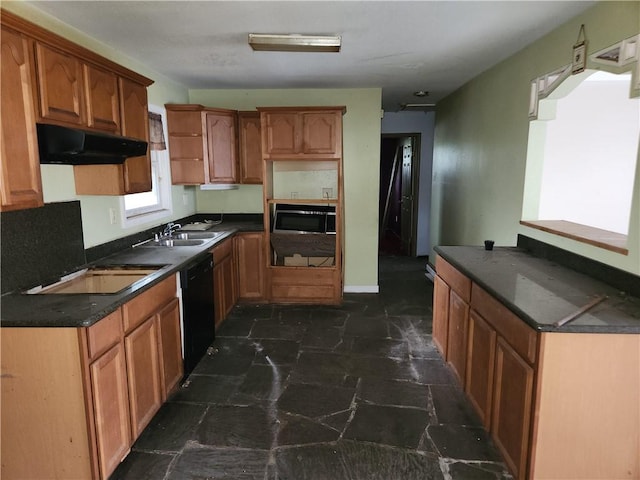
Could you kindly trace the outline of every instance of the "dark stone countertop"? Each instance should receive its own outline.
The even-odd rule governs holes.
[[[151,266],[163,266],[158,271],[116,294],[37,294],[29,295],[19,292],[8,293],[1,297],[0,326],[5,327],[86,327],[95,323],[125,303],[162,280],[179,271],[192,262],[204,257],[216,245],[238,232],[258,232],[264,230],[261,222],[226,221],[222,224],[213,226],[207,231],[223,231],[227,234],[198,246],[164,247],[146,248],[142,246],[127,248],[93,262],[85,266],[117,266],[128,265]]]
[[[497,299],[536,330],[545,332],[598,333],[621,333],[640,334],[640,299],[626,294],[596,279],[559,265],[551,261],[536,257],[517,247],[497,247],[488,252],[482,247],[460,246],[441,246],[434,249],[437,253]],[[606,300],[563,326],[555,328],[554,323],[586,305],[600,295],[607,295]]]

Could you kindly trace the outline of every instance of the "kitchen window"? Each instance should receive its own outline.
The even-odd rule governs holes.
[[[156,220],[172,213],[171,182],[168,151],[165,141],[167,137],[166,128],[166,114],[164,108],[149,105],[150,119],[150,142],[149,142],[151,165],[152,191],[127,195],[122,199],[123,226],[128,227]]]

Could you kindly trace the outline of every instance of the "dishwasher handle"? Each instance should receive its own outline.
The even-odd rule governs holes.
[[[188,289],[189,283],[195,279],[207,274],[208,272],[212,272],[213,268],[213,257],[211,253],[207,257],[191,264],[181,271],[181,285],[183,289]]]

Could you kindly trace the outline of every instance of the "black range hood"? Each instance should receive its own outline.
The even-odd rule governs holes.
[[[89,165],[94,164],[122,164],[126,158],[145,155],[147,150],[147,142],[129,138],[47,124],[37,124],[37,130],[40,159],[41,164]]]

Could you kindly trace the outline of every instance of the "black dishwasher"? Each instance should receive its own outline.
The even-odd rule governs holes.
[[[205,258],[195,261],[182,270],[180,276],[182,293],[183,311],[184,360],[184,372],[185,378],[192,371],[214,341],[215,336],[213,276],[213,256],[209,253]]]

